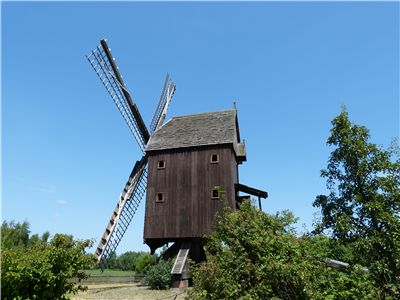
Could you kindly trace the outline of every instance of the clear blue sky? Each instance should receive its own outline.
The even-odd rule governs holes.
[[[309,229],[316,211],[311,205],[316,195],[325,192],[325,183],[319,176],[320,169],[325,167],[330,151],[325,143],[331,127],[330,122],[340,112],[342,103],[346,104],[351,120],[370,128],[373,142],[387,146],[393,138],[399,136],[399,3],[324,3],[320,2],[298,3],[283,2],[229,3],[192,2],[158,3],[77,3],[20,3],[2,2],[2,220],[30,221],[32,233],[67,233],[79,238],[100,238],[134,162],[140,157],[139,149],[123,120],[84,56],[94,48],[102,37],[106,37],[126,82],[145,120],[149,125],[167,70],[178,85],[167,118],[172,116],[227,109],[237,102],[241,135],[246,140],[248,161],[240,167],[240,182],[268,191],[270,196],[263,204],[264,210],[270,213],[290,208]],[[148,250],[142,242],[144,201],[117,253],[129,250]]]

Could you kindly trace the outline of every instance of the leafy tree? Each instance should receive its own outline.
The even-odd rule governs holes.
[[[129,251],[117,256],[116,252],[112,252],[110,256],[106,261],[105,267],[108,269],[115,269],[127,271],[131,270],[136,272],[141,273],[145,270],[148,265],[152,265],[156,263],[157,257],[146,252],[141,252]]]
[[[119,269],[127,271],[135,271],[137,261],[140,255],[140,253],[131,251],[129,251],[122,254],[117,258],[117,262]]]
[[[22,223],[16,223],[13,221],[10,222],[4,221],[1,227],[1,247],[3,248],[24,247],[28,245],[30,232],[29,228],[29,224],[26,220]]]
[[[39,239],[39,234],[34,234],[30,236],[29,223],[25,221],[21,223],[16,223],[13,221],[10,222],[4,221],[1,227],[1,247],[6,248],[25,247],[34,245],[38,242],[47,242],[49,238],[50,234],[47,230]]]
[[[80,270],[86,269],[94,258],[90,256],[85,255],[84,249],[92,244],[89,240],[83,241],[75,241],[71,236],[56,234],[49,243],[44,241],[48,238],[48,234],[44,235],[40,240],[36,234],[27,240],[25,233],[29,231],[29,224],[25,222],[21,225],[12,223],[2,226],[8,235],[2,246],[1,257],[1,299],[68,299],[67,294],[86,289],[81,284],[81,280],[87,278],[87,274]],[[78,284],[72,283],[70,278],[78,278]]]
[[[118,261],[117,259],[117,255],[115,251],[113,251],[110,255],[106,262],[106,268],[111,269],[119,269]]]
[[[324,249],[329,248],[327,238],[310,236],[297,237],[293,225],[296,219],[288,210],[273,217],[255,208],[249,203],[244,203],[239,210],[233,212],[225,211],[224,217],[218,217],[213,233],[207,240],[207,262],[190,268],[194,286],[193,299],[337,299],[368,299],[372,299],[373,292],[366,275],[356,273],[352,268],[343,272],[327,267],[325,263],[326,255]]]
[[[50,233],[47,231],[43,233],[40,239],[42,240],[40,241],[47,243],[50,236]]]
[[[137,260],[136,267],[135,271],[138,273],[146,273],[148,267],[155,264],[157,260],[157,259],[156,255],[152,255],[148,253],[142,252],[138,258]]]
[[[38,234],[33,234],[29,239],[28,244],[27,242],[27,246],[30,246],[28,247],[35,245],[37,243],[41,242],[41,241]]]
[[[340,270],[334,268],[321,266],[314,275],[316,279],[315,284],[312,288],[312,299],[372,299],[376,299],[379,294],[379,289],[376,288],[369,272],[366,272],[364,267],[355,264]],[[324,235],[320,235],[306,234],[300,238],[303,247],[310,257],[314,258],[317,262],[325,262],[329,259],[333,259],[345,262],[352,262],[357,254],[352,247],[343,244]]]
[[[171,260],[166,261],[161,258],[158,263],[149,267],[144,278],[143,277],[143,282],[148,285],[153,289],[161,290],[162,289],[170,289],[172,280],[171,271],[173,265],[173,261]]]
[[[321,171],[321,176],[327,180],[328,195],[318,195],[313,205],[322,209],[322,222],[316,227],[316,232],[327,232],[340,242],[352,246],[358,255],[354,256],[353,262],[362,264],[368,267],[382,292],[380,297],[400,297],[400,183],[400,161],[398,155],[398,148],[394,144],[387,150],[368,141],[370,137],[367,127],[352,124],[347,113],[344,109],[341,114],[333,119],[331,133],[327,141],[328,145],[334,147],[329,159],[327,169]]]

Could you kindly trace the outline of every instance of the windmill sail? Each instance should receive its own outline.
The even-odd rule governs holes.
[[[115,251],[126,231],[146,191],[147,175],[147,157],[145,153],[147,143],[150,137],[150,134],[145,125],[140,113],[129,92],[123,80],[118,68],[105,39],[102,39],[97,47],[86,57],[123,117],[144,155],[141,160],[136,163],[120,196],[103,235],[96,249],[95,254],[102,268],[106,266],[107,260]],[[151,123],[151,134],[163,123],[169,103],[176,88],[169,75],[167,74],[160,97],[159,102]]]
[[[140,161],[137,161],[121,194],[114,211],[96,250],[95,254],[102,268],[106,265],[106,261],[115,251],[118,245],[126,231],[135,213],[146,190],[147,174],[146,166],[147,164],[147,157],[144,156]]]
[[[104,38],[99,45],[88,55],[86,57],[101,81],[125,120],[134,137],[138,143],[143,153],[145,150],[145,146],[149,138],[149,133],[137,108],[133,101],[131,96],[119,72],[114,59],[111,54],[111,52]]]
[[[176,86],[169,75],[167,73],[164,83],[163,87],[157,107],[150,125],[150,131],[151,135],[159,126],[161,126],[165,118],[167,112],[168,106],[176,89]]]

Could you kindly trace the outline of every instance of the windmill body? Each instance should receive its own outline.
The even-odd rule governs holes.
[[[107,259],[114,253],[132,220],[146,193],[146,204],[144,226],[144,242],[150,247],[152,254],[158,248],[171,242],[173,243],[164,254],[165,258],[176,257],[172,273],[179,280],[187,278],[187,257],[197,261],[205,260],[203,236],[211,233],[216,213],[222,213],[224,207],[235,209],[245,196],[239,196],[240,191],[257,197],[266,199],[268,193],[239,184],[238,165],[246,160],[245,145],[241,143],[236,109],[176,117],[163,124],[169,104],[176,88],[169,75],[167,74],[153,118],[148,130],[131,95],[125,84],[105,39],[86,57],[123,117],[143,153],[142,157],[135,163],[97,247],[95,255],[103,268],[106,264]]]
[[[236,207],[236,197],[235,186],[238,182],[238,165],[245,160],[244,145],[240,141],[236,109],[178,117],[173,118],[155,132],[150,139],[146,149],[148,160],[148,177],[144,233],[144,241],[153,250],[167,242],[173,242],[191,239],[200,239],[211,232],[216,212],[222,213],[223,207],[227,206],[233,209]]]

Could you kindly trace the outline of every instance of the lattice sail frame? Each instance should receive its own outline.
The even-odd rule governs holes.
[[[163,87],[157,107],[151,122],[150,129],[150,134],[151,134],[162,124],[164,119],[167,112],[168,106],[176,89],[176,85],[173,82],[169,74],[167,73],[164,83]]]
[[[128,93],[126,86],[122,85],[117,79],[112,69],[111,64],[104,50],[100,44],[86,57],[89,62],[102,83],[123,117],[138,144],[144,154],[146,143],[145,139],[141,133],[137,122],[132,113],[129,107],[128,101],[124,95],[123,89]]]
[[[146,191],[147,177],[147,158],[143,157],[141,161],[137,162],[120,196],[115,209],[111,217],[107,227],[100,241],[95,253],[103,269],[107,265],[106,260],[114,253],[134,216]]]
[[[149,134],[126,86],[123,81],[110,50],[107,45],[106,40],[101,40],[101,43],[86,57],[123,117],[143,153],[145,154],[145,148],[149,138]],[[136,163],[119,199],[101,240],[96,250],[95,254],[100,263],[102,269],[107,266],[107,259],[114,253],[134,216],[146,191],[147,177],[147,157],[144,155],[141,160]],[[171,77],[167,73],[164,83],[160,98],[150,126],[150,135],[162,124],[165,118],[169,104],[176,89],[175,85],[172,81]]]

